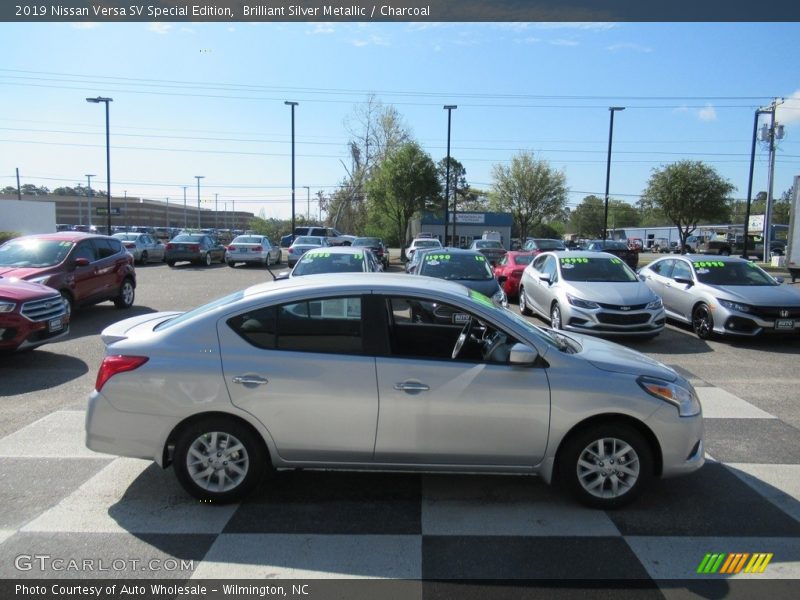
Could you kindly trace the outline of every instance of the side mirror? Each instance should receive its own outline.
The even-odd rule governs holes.
[[[785,280],[783,277],[777,276],[779,277],[774,277],[775,281],[779,284],[783,284]]]
[[[82,267],[87,266],[91,263],[90,262],[87,258],[81,257],[75,259],[74,263],[75,267]]]
[[[675,276],[674,281],[691,286],[695,284],[694,283],[692,279],[684,277],[676,277]]]
[[[520,366],[530,366],[535,363],[539,356],[538,352],[526,344],[516,343],[510,348],[509,364]]]
[[[540,280],[549,284],[551,283],[551,280],[549,275],[540,275],[539,278]]]

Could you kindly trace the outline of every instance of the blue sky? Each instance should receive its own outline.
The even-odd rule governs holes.
[[[345,174],[341,161],[348,164],[345,120],[369,93],[396,107],[415,137],[436,161],[446,155],[447,113],[441,106],[454,103],[450,153],[467,168],[467,178],[475,187],[489,188],[493,164],[507,163],[515,153],[526,149],[566,174],[571,207],[589,193],[604,194],[610,106],[627,106],[615,119],[610,195],[635,203],[653,169],[684,158],[708,162],[737,187],[736,197],[745,197],[754,110],[777,95],[788,99],[777,115],[787,134],[779,146],[775,177],[775,196],[787,189],[800,171],[800,76],[796,64],[799,24],[517,23],[513,24],[325,23],[183,23],[0,24],[0,186],[15,185],[14,172],[18,166],[23,182],[55,187],[85,183],[85,173],[97,174],[92,186],[105,189],[105,125],[102,105],[87,104],[86,96],[111,96],[112,193],[183,203],[183,186],[188,186],[188,201],[196,203],[196,175],[204,175],[200,193],[207,209],[218,193],[219,203],[271,217],[290,216],[290,111],[284,100],[296,102],[296,186],[298,214],[306,211],[307,190],[332,192]],[[767,153],[758,145],[754,193],[767,187]]]

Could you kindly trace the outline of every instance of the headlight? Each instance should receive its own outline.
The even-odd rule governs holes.
[[[752,306],[744,304],[727,300],[717,299],[721,306],[729,310],[740,312],[748,313],[752,311]]]
[[[15,303],[11,302],[4,301],[0,301],[0,313],[6,313],[11,312],[15,309],[16,305]]]
[[[505,293],[501,288],[493,295],[492,299],[495,304],[505,307],[509,306],[508,305],[507,297]]]
[[[589,301],[574,297],[574,296],[567,294],[567,298],[570,304],[579,308],[590,309],[597,309],[601,307],[595,302]]]
[[[690,417],[700,414],[701,408],[699,400],[693,387],[687,383],[688,388],[674,383],[659,379],[647,377],[641,377],[636,380],[645,392],[655,397],[666,401],[676,406],[681,417]]]
[[[656,299],[647,304],[646,309],[651,310],[661,309],[663,306],[662,298],[658,297]]]
[[[44,285],[48,285],[47,284],[48,279],[49,281],[50,275],[44,275],[46,276],[42,276],[26,280],[32,283],[36,283]]]

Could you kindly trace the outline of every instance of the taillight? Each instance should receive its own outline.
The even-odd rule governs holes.
[[[170,250],[174,248],[174,245],[172,243],[168,243],[166,246],[166,250]]]
[[[134,370],[147,362],[150,358],[142,356],[131,356],[116,355],[105,357],[99,369],[96,381],[95,388],[99,393],[107,381],[116,374]]]
[[[288,248],[288,253],[291,254],[295,253],[294,252],[294,249],[291,247]]]
[[[254,247],[253,250],[259,252],[263,251],[263,247],[260,245],[258,245]]]
[[[136,244],[134,243],[126,243],[124,244],[126,248],[131,248],[135,249],[136,248]]]
[[[232,245],[231,245],[227,247],[228,252],[229,251],[235,251],[236,249],[236,247]]]
[[[199,252],[200,248],[200,246],[196,244],[190,246],[190,250],[193,252]]]

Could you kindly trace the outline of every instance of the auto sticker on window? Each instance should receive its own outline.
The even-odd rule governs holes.
[[[328,258],[331,256],[330,252],[318,251],[307,251],[303,256],[301,260],[303,262],[312,262],[316,258]]]
[[[451,259],[451,255],[447,254],[426,254],[424,258],[425,262],[432,266],[436,266],[444,261],[448,261]]]
[[[486,260],[484,256],[474,256],[475,260],[481,262],[485,262],[485,260]]]
[[[451,318],[454,324],[463,324],[470,320],[470,315],[465,313],[453,313]]]
[[[582,263],[589,263],[591,259],[587,258],[578,257],[580,258],[561,258],[560,261],[562,265],[572,265]]]
[[[469,295],[472,299],[481,304],[494,308],[495,306],[491,299],[483,294],[474,290],[470,289],[469,291]]]
[[[613,264],[620,264],[623,262],[618,258],[614,258],[609,261]]]
[[[696,261],[692,263],[696,269],[720,268],[724,268],[726,263],[723,261]]]

